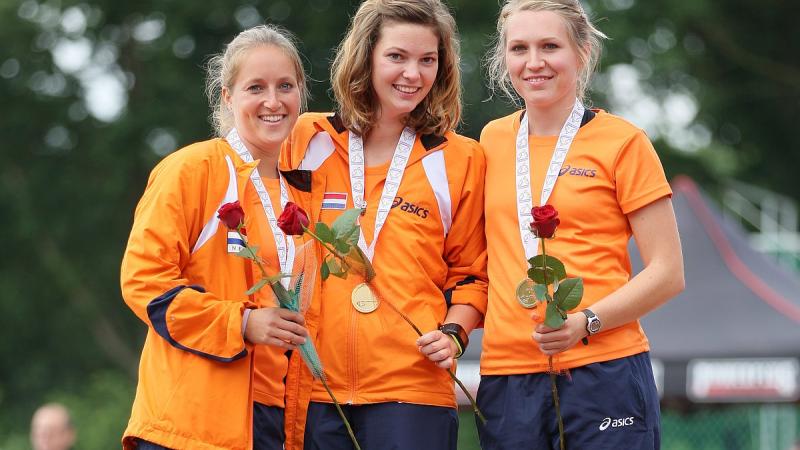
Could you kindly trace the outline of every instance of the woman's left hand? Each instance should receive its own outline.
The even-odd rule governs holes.
[[[540,323],[536,326],[532,334],[532,338],[538,345],[542,353],[546,355],[551,356],[569,349],[578,343],[583,337],[587,336],[586,324],[587,320],[585,315],[581,312],[567,314],[566,322],[557,330]]]
[[[448,369],[453,366],[454,357],[457,351],[455,342],[449,335],[445,334],[438,330],[434,330],[425,334],[418,338],[416,342],[420,352],[433,362],[439,367],[444,369]]]

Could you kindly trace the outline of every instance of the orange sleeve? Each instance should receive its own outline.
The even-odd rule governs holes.
[[[133,225],[122,263],[121,274],[121,287],[124,300],[137,316],[174,347],[221,362],[233,361],[247,354],[242,333],[242,317],[247,303],[240,301],[224,301],[211,292],[206,292],[206,287],[191,283],[182,270],[190,263],[192,237],[196,239],[203,222],[200,197],[208,188],[205,182],[206,171],[199,167],[191,167],[175,154],[161,162],[152,172],[146,189],[136,209]]]
[[[448,272],[445,284],[445,295],[449,305],[456,304],[469,304],[485,315],[488,298],[487,293],[488,280],[486,270],[486,241],[484,231],[484,189],[483,184],[485,175],[486,163],[482,147],[475,141],[469,140],[452,153],[446,163],[455,170],[448,170],[451,176],[461,181],[459,195],[454,201],[452,225],[445,241],[444,256],[448,264]]]
[[[652,144],[643,131],[637,130],[635,134],[626,142],[617,157],[614,167],[614,172],[617,200],[623,212],[628,214],[665,196],[671,196],[672,192],[657,154]]]

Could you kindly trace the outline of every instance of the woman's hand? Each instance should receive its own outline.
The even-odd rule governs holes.
[[[304,318],[301,314],[282,308],[270,307],[252,310],[247,321],[245,332],[245,339],[254,344],[264,344],[291,350],[304,343],[309,334],[304,326]]]
[[[453,362],[457,351],[456,345],[452,337],[438,330],[434,330],[425,334],[418,338],[416,342],[420,352],[433,362],[439,367],[444,369],[448,369],[453,366]]]
[[[584,337],[588,335],[586,328],[587,317],[581,312],[567,314],[567,319],[561,327],[557,329],[550,328],[542,323],[538,323],[532,334],[532,338],[538,345],[542,353],[546,355],[551,356],[569,349],[575,345]]]

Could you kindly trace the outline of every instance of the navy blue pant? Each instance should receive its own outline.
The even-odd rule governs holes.
[[[571,378],[562,374],[556,377],[567,448],[599,450],[660,450],[660,414],[659,401],[648,352],[628,357],[570,369]],[[486,427],[476,420],[482,450],[555,450],[559,448],[559,433],[551,389],[550,375],[545,373],[518,375],[482,376],[476,402],[488,421]]]
[[[253,450],[282,450],[285,441],[284,418],[284,409],[277,407],[264,405],[260,403],[254,402],[253,419]]]
[[[137,438],[136,443],[137,441],[136,449],[139,450],[170,450],[170,449],[154,443]]]
[[[254,403],[253,419],[254,435],[253,450],[282,450],[285,441],[284,420],[284,410],[281,408],[268,406],[258,403]],[[170,450],[165,447],[141,439],[137,439],[137,450]]]
[[[344,413],[351,425],[362,450],[457,450],[458,418],[456,410],[452,408],[391,402],[365,405],[341,405]],[[354,447],[344,424],[333,404],[312,402],[309,406],[305,434],[304,450],[352,450]]]

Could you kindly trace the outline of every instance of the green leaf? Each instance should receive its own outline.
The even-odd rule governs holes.
[[[367,282],[368,282],[374,279],[376,275],[374,268],[368,258],[361,249],[359,246],[355,246],[351,248],[351,253],[347,256],[356,255],[354,259],[358,265],[357,269],[358,268],[361,274]]]
[[[347,254],[352,246],[347,242],[343,240],[337,239],[336,239],[334,243],[334,248],[335,246],[336,250],[344,254]]]
[[[352,234],[354,229],[358,226],[356,222],[357,219],[360,214],[361,210],[357,208],[347,210],[338,217],[332,224],[331,229],[336,239],[345,239]]]
[[[328,225],[323,222],[316,222],[314,229],[314,233],[323,241],[327,243],[332,243],[334,239],[334,234],[332,230],[328,226]]]
[[[270,283],[279,283],[286,275],[282,273],[279,273],[274,275],[268,276],[263,279],[265,279]]]
[[[578,306],[583,296],[583,280],[580,278],[569,278],[561,282],[559,289],[555,292],[554,296],[560,309],[567,311],[571,310]]]
[[[547,285],[541,284],[535,284],[534,287],[534,293],[537,300],[541,301],[545,301],[548,294],[548,292]]]
[[[334,257],[327,260],[325,263],[328,266],[329,274],[341,278],[346,278],[346,271],[340,264],[338,259]]]
[[[564,265],[561,261],[554,257],[547,255],[545,259],[542,255],[538,255],[528,260],[529,263],[532,268],[541,267],[544,260],[544,265],[553,270],[555,274],[559,280],[563,280],[566,276],[566,270]],[[548,277],[550,276],[550,272],[548,272]],[[548,281],[552,281],[552,279]]]
[[[330,270],[326,260],[320,267],[320,274],[323,281],[327,280],[327,279],[330,275]]]
[[[249,289],[244,293],[247,295],[252,295],[258,291],[265,285],[270,281],[266,278],[262,278],[257,282]]]
[[[360,234],[359,229],[360,231],[360,226],[357,225],[352,231],[349,235],[344,238],[345,241],[352,246],[356,246],[358,243]]]
[[[259,246],[255,245],[252,245],[248,247],[243,247],[240,251],[236,253],[236,256],[242,257],[251,260],[255,260],[255,257],[252,255],[257,255]]]
[[[346,279],[348,274],[347,272],[338,272],[336,273],[331,273],[331,275],[341,279]]]
[[[554,329],[558,329],[563,325],[565,321],[560,312],[555,302],[550,302],[547,306],[545,315],[545,319],[544,324],[549,327]]]
[[[545,284],[545,269],[547,272],[547,278],[548,282],[552,282],[554,280],[554,276],[553,269],[548,267],[544,269],[541,267],[533,267],[528,270],[528,277],[538,284]]]

